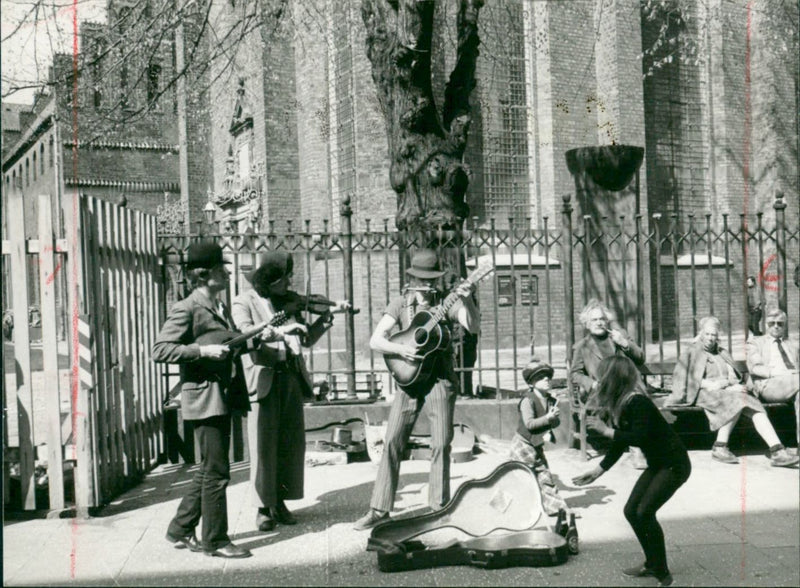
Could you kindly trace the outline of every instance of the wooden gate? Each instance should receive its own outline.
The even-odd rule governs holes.
[[[164,450],[161,403],[166,391],[160,367],[150,360],[150,348],[163,318],[163,282],[156,241],[156,218],[94,198],[76,195],[65,213],[66,238],[55,238],[50,196],[40,196],[38,203],[38,239],[25,239],[22,196],[8,195],[9,239],[3,242],[3,260],[12,295],[13,347],[6,347],[4,378],[5,423],[4,482],[19,478],[20,506],[26,510],[48,508],[59,511],[73,501],[79,513],[107,502],[157,463]],[[28,316],[29,302],[38,298],[41,321],[41,357],[38,340],[32,347]],[[50,486],[47,496],[36,492],[37,486]],[[65,474],[74,477],[66,485]],[[5,504],[12,497],[4,493]]]

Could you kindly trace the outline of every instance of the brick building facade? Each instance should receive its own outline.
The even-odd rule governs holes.
[[[775,192],[786,194],[788,226],[798,225],[798,17],[796,4],[782,4],[785,15],[774,15],[764,3],[711,0],[707,4],[670,0],[662,12],[647,10],[640,0],[590,0],[560,1],[503,0],[485,5],[480,19],[481,49],[472,99],[475,114],[465,158],[472,176],[467,198],[479,226],[507,227],[512,217],[517,227],[559,224],[563,195],[570,194],[578,225],[585,214],[631,219],[640,212],[646,230],[659,221],[666,230],[674,213],[684,229],[688,212],[712,213],[717,227],[721,213],[753,223],[754,213],[770,213]],[[124,99],[129,110],[146,100],[154,78],[170,79],[174,60],[167,45],[157,68],[137,77],[131,61],[124,84],[120,67],[104,72],[88,67],[78,82],[78,148],[73,151],[72,105],[68,94],[57,91],[40,105],[14,152],[3,151],[4,189],[39,189],[33,181],[51,185],[57,181],[40,173],[28,180],[35,155],[40,170],[51,143],[58,145],[64,164],[63,187],[95,192],[113,200],[125,195],[130,205],[154,212],[166,200],[185,204],[185,221],[198,223],[210,198],[225,231],[300,230],[339,230],[339,204],[350,197],[355,230],[393,225],[397,199],[389,186],[387,138],[364,46],[364,29],[357,3],[328,0],[294,0],[287,12],[243,36],[232,59],[186,78],[186,180],[180,181],[181,134],[176,92],[170,90],[159,97],[159,107],[120,127],[109,127],[101,110]],[[604,193],[605,209],[580,200],[564,154],[571,149],[615,144],[644,147],[644,159],[636,179],[620,193]],[[444,24],[434,42],[434,95],[439,102],[454,59],[455,2],[440,2],[435,16]],[[211,12],[217,35],[240,20],[244,3],[215,0]],[[96,40],[112,35],[96,24],[83,31],[82,55],[98,49]],[[398,280],[376,267],[369,280]],[[56,57],[55,72],[71,67],[71,58]],[[635,279],[646,285],[655,278],[653,272]],[[662,261],[657,251],[649,260],[651,269]]]

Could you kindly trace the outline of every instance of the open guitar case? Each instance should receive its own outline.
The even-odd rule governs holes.
[[[367,551],[376,551],[379,570],[393,572],[456,565],[468,565],[490,569],[518,566],[553,566],[565,563],[570,552],[567,540],[566,512],[561,511],[554,531],[540,524],[543,512],[540,488],[533,472],[521,462],[509,461],[500,465],[486,478],[465,482],[441,510],[407,518],[389,520],[374,527],[368,540]],[[577,553],[577,536],[575,532],[573,547]]]

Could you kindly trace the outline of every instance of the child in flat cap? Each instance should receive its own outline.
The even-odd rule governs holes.
[[[544,436],[560,424],[560,413],[557,403],[550,393],[550,381],[553,375],[553,368],[546,363],[534,358],[527,365],[523,370],[523,378],[530,388],[518,404],[519,417],[518,426],[511,443],[510,457],[529,466],[536,476],[541,490],[543,507],[547,514],[553,516],[558,514],[560,509],[569,512],[565,501],[559,494],[551,475],[544,451]]]

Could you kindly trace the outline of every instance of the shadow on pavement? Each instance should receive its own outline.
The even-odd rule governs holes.
[[[370,481],[328,492],[319,495],[315,504],[305,508],[292,509],[291,502],[287,504],[298,520],[298,524],[290,526],[279,525],[272,531],[265,533],[255,530],[231,535],[231,539],[243,547],[251,550],[289,540],[302,535],[322,532],[337,524],[345,524],[349,527],[369,509],[368,501],[374,482]],[[419,473],[401,474],[396,499],[400,501],[405,493],[414,492],[415,488],[427,483],[429,473]],[[417,507],[392,514],[396,518],[404,518],[418,514],[423,510]],[[256,510],[253,506],[251,514],[255,521]],[[455,476],[450,480],[456,480]]]
[[[196,464],[176,464],[163,466],[147,475],[140,484],[111,501],[108,505],[99,508],[91,515],[97,517],[108,517],[172,500],[182,498],[185,489],[200,466]],[[231,465],[231,478],[228,487],[241,483],[247,482],[249,478],[249,462],[236,462]]]

